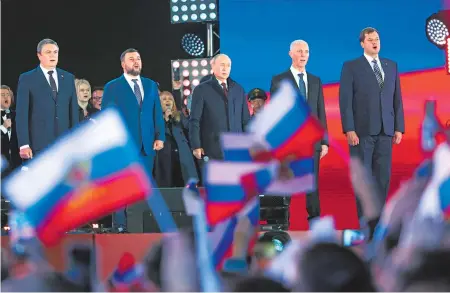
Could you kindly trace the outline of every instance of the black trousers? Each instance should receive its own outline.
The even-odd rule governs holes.
[[[319,189],[318,191],[319,183],[319,175],[320,155],[320,151],[315,151],[314,156],[314,173],[316,190],[314,192],[308,193],[306,195],[306,210],[308,214],[308,221],[314,218],[319,217],[320,217],[320,208]],[[291,197],[286,197],[285,199],[288,204],[290,205],[291,199]]]
[[[392,150],[392,137],[384,134],[377,135],[372,135],[359,137],[359,144],[355,146],[350,146],[350,155],[352,156],[359,157],[363,164],[371,175],[372,174],[380,199],[383,203],[385,202],[389,191],[391,172]],[[361,205],[357,196],[357,206],[358,218],[362,218],[363,214]]]

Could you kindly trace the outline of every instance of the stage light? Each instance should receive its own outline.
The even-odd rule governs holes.
[[[92,226],[93,229],[98,229],[99,228],[99,224],[95,223],[93,223]]]
[[[217,21],[217,0],[192,0],[188,1],[176,0],[170,0],[171,10],[171,23],[175,24],[179,23],[194,22],[201,22],[205,21],[212,22]]]
[[[12,229],[7,225],[6,224],[3,228],[4,231],[9,231]]]
[[[428,40],[439,48],[444,49],[447,43],[447,39],[450,35],[449,31],[450,29],[450,10],[442,10],[441,12],[435,13],[428,17],[426,21],[426,25],[425,29]]]
[[[183,35],[181,42],[182,46],[182,47],[188,54],[195,57],[200,56],[204,53],[205,49],[205,46],[202,40],[197,35],[190,33]]]
[[[195,87],[200,83],[200,79],[208,74],[212,73],[210,62],[211,58],[197,58],[195,59],[186,59],[172,60],[171,63],[173,69],[175,69],[181,66],[182,69],[181,74],[182,75],[181,79],[182,85],[181,92],[183,96],[182,101],[186,106],[186,100],[192,93]],[[176,81],[175,70],[172,70],[172,79]]]
[[[446,53],[446,62],[447,74],[449,74],[450,76],[450,36],[448,39],[447,37]]]

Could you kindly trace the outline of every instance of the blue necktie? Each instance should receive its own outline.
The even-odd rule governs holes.
[[[299,79],[299,86],[300,94],[302,95],[305,100],[307,100],[306,90],[306,86],[304,81],[303,79],[304,73],[300,73],[299,75],[298,73]]]
[[[142,94],[140,90],[140,88],[137,82],[139,80],[135,79],[132,79],[132,80],[134,83],[134,92],[137,99],[138,104],[141,105],[142,101]]]

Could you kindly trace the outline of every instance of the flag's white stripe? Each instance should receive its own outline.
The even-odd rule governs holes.
[[[62,180],[73,163],[90,159],[96,155],[114,147],[125,145],[128,139],[126,130],[118,113],[114,110],[106,110],[97,117],[97,124],[87,123],[57,142],[55,145],[30,162],[28,172],[19,172],[6,183],[7,193],[16,200],[14,201],[18,208],[25,209],[36,202],[44,195],[50,192],[55,185]]]
[[[442,210],[440,209],[441,203],[440,204],[439,190],[440,186],[450,175],[450,147],[448,143],[443,143],[437,147],[433,156],[433,171],[431,179],[423,193],[422,197],[416,212],[415,216],[423,218],[426,217],[433,217],[439,219],[443,217]]]
[[[272,182],[266,190],[264,194],[277,195],[291,195],[297,192],[309,192],[315,189],[314,182],[314,174],[308,174],[302,177],[298,177],[288,180],[277,180]]]
[[[255,116],[254,120],[252,120],[249,126],[250,132],[255,133],[258,139],[263,139],[268,132],[273,129],[276,124],[295,106],[296,100],[296,93],[294,89],[290,83],[286,81],[281,83],[280,90],[276,92],[273,97],[270,101],[264,108],[262,112]]]
[[[255,141],[253,135],[248,133],[221,133],[221,138],[223,149],[227,149],[231,150],[238,149],[248,149],[252,147],[255,143]]]
[[[208,184],[233,185],[240,184],[240,180],[242,175],[249,173],[254,172],[260,169],[268,167],[268,163],[254,163],[252,162],[244,163],[224,162],[220,161],[209,161],[207,168],[207,180]]]

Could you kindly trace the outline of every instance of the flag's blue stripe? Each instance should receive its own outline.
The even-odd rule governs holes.
[[[250,211],[248,215],[248,217],[252,225],[253,226],[257,226],[259,223],[260,210],[260,206],[259,199],[257,199],[257,203],[255,205]]]
[[[220,242],[213,253],[214,264],[215,268],[221,261],[224,257],[227,251],[232,244],[234,236],[234,231],[237,224],[237,220],[236,217],[232,217],[229,224],[222,237]]]
[[[439,187],[439,193],[441,205],[441,209],[444,210],[448,209],[448,208],[450,204],[450,177],[443,182],[441,184]]]
[[[304,158],[306,159],[302,159],[291,162],[289,165],[295,177],[299,177],[313,173],[314,169],[314,162],[313,158]]]
[[[51,212],[62,198],[68,194],[74,188],[60,181],[50,192],[46,194],[39,200],[33,205],[26,209],[25,213],[27,218],[34,227],[38,226],[48,217]]]
[[[219,185],[213,184],[205,186],[207,195],[207,200],[211,202],[232,202],[241,201],[245,199],[245,194],[243,188],[239,185]]]
[[[432,172],[433,164],[432,160],[425,160],[416,168],[415,172],[415,176],[419,178],[425,178],[430,176]]]
[[[280,119],[266,135],[266,142],[270,145],[270,149],[274,149],[279,147],[295,134],[304,124],[308,118],[310,114],[309,108],[303,103],[297,103]]]
[[[223,146],[223,150],[224,160],[227,161],[234,161],[247,162],[252,161],[252,158],[250,154],[249,149],[226,149],[226,146]]]
[[[255,180],[259,190],[263,190],[270,185],[271,182],[273,177],[273,173],[269,170],[266,168],[258,170],[254,173]]]

